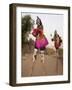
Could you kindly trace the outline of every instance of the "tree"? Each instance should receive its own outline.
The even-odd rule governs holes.
[[[22,29],[22,46],[23,44],[28,42],[28,39],[27,39],[32,28],[34,24],[34,20],[32,19],[30,15],[24,15],[26,16],[22,17],[22,27],[21,25]]]

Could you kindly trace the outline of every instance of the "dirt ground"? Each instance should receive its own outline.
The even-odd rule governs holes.
[[[48,55],[45,54],[45,58],[44,63],[41,62],[41,58],[39,53],[37,56],[37,60],[33,63],[32,59],[33,61],[32,56],[34,54],[30,53],[26,53],[28,54],[24,54],[22,57],[21,65],[22,63],[21,67],[22,66],[21,68],[22,72],[21,73],[22,77],[26,77],[37,76],[46,76],[50,75],[48,76],[53,75],[62,75],[63,73],[63,62],[62,58],[56,56],[56,54]]]

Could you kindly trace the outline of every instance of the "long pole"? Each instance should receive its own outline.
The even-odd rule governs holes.
[[[56,50],[56,60],[57,58],[56,67],[56,71],[58,75],[58,50]]]

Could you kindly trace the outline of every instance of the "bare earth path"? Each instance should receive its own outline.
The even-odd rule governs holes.
[[[37,59],[33,64],[32,58],[32,54],[25,54],[22,58],[22,63],[21,61],[22,66],[21,64],[22,67],[21,68],[22,72],[21,73],[22,77],[33,76],[42,76],[55,75],[62,75],[63,73],[63,63],[61,62],[63,62],[60,58],[56,58],[58,57],[54,54],[55,55],[45,55],[45,60],[43,64],[41,61],[40,54],[38,54]]]

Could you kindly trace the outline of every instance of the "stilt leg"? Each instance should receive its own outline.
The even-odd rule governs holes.
[[[33,61],[34,63],[37,57],[37,49],[34,49],[33,57]]]
[[[41,51],[41,55],[40,53],[41,57],[41,60],[44,64],[44,51]]]
[[[58,73],[58,58],[59,54],[58,53],[58,48],[56,51],[56,56],[57,60],[56,67],[57,75]]]

